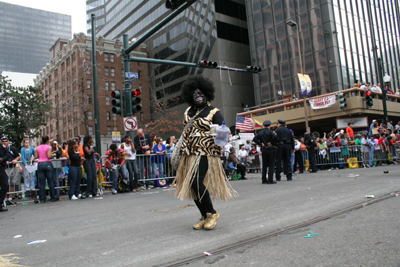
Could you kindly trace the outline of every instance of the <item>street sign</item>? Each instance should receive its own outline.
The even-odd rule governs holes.
[[[133,131],[138,129],[137,118],[138,117],[128,117],[124,118],[124,123],[125,131]]]
[[[135,77],[131,77],[130,79],[129,77],[129,83],[131,83],[135,81]]]
[[[116,144],[120,143],[121,139],[120,132],[118,131],[112,131],[112,143]]]
[[[133,78],[138,78],[138,73],[126,72],[125,75],[126,78],[130,78],[135,77]]]

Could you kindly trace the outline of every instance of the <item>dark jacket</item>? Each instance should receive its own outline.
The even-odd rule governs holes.
[[[261,147],[263,143],[266,147],[270,142],[271,146],[276,146],[277,138],[275,132],[268,128],[265,128],[256,135],[253,139],[253,141]]]
[[[10,161],[12,160],[11,155],[7,149],[3,147],[4,146],[0,144],[0,158],[4,159],[3,160],[1,164],[0,162],[0,167],[4,168],[6,165],[6,161]]]
[[[139,138],[139,137],[140,136],[136,135],[133,140],[134,146],[136,150],[136,154],[145,154],[145,152],[151,150],[152,146],[152,141],[149,134],[145,133],[143,138]],[[142,149],[142,146],[147,146],[145,145],[149,145],[149,149]]]
[[[237,157],[236,158],[235,153],[230,153],[228,157],[228,163],[233,162],[234,164],[238,164],[239,163]]]
[[[19,153],[17,149],[13,146],[9,145],[9,147],[4,149],[7,150],[9,156],[8,161],[10,162],[15,159],[19,156]],[[15,167],[15,164],[11,163],[9,163],[9,167]]]
[[[310,137],[306,138],[304,143],[307,147],[308,151],[314,151],[316,147],[316,143],[313,137],[309,136]]]

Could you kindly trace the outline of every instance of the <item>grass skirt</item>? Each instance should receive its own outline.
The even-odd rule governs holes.
[[[208,170],[204,179],[204,183],[212,199],[228,200],[239,195],[232,187],[228,181],[222,166],[220,157],[211,156],[207,156],[208,162]],[[201,200],[203,196],[196,195],[192,187],[193,181],[198,181],[198,179],[193,179],[193,177],[198,177],[199,173],[199,165],[201,156],[197,155],[182,155],[179,167],[174,182],[176,185],[176,195],[180,200],[188,199]]]

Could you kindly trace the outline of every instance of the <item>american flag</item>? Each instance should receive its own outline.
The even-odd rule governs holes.
[[[252,131],[254,130],[254,123],[252,119],[242,116],[237,115],[236,124],[236,128],[237,130]]]

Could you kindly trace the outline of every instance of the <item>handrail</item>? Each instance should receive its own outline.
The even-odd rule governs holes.
[[[279,108],[284,108],[287,106],[293,106],[303,104],[305,100],[311,100],[338,94],[340,92],[345,93],[358,92],[362,92],[366,91],[364,89],[356,88],[349,88],[351,89],[347,89],[329,93],[312,97],[307,98],[279,104],[261,108],[255,109],[249,111],[238,113],[236,114],[239,115],[244,116],[262,112],[270,110],[281,109]],[[399,98],[400,100],[400,95],[390,95],[386,94],[387,98]],[[382,93],[371,91],[372,95],[382,95]],[[251,107],[249,109],[253,108],[255,107]]]

